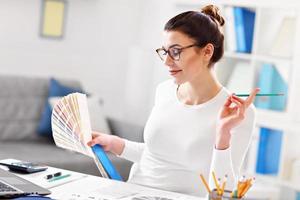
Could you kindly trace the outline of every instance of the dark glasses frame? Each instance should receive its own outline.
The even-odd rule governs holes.
[[[165,60],[164,56],[163,58],[160,52],[164,51],[162,52],[164,52],[163,55],[164,55],[168,54],[172,60],[179,61],[180,59],[180,55],[184,49],[190,48],[196,46],[200,46],[197,44],[193,44],[183,47],[172,47],[167,50],[164,48],[163,47],[161,48],[156,49],[156,51],[158,55],[162,61],[166,61]],[[176,48],[178,51],[179,49],[178,58],[174,58],[170,52],[170,49],[174,48],[172,49]]]

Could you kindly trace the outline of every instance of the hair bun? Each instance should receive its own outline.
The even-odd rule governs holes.
[[[214,5],[208,5],[206,6],[201,9],[201,13],[203,13],[211,17],[214,21],[218,22],[220,26],[222,26],[226,23],[225,22],[224,18],[220,15],[220,11],[218,7]]]

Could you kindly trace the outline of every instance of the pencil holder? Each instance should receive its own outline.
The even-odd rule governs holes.
[[[217,190],[215,188],[209,195],[209,200],[244,200],[244,197],[241,198],[237,198],[231,197],[231,194],[232,192],[228,190],[224,190],[224,192],[222,196],[217,194]]]

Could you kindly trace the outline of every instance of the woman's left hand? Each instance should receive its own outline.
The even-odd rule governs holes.
[[[230,131],[235,127],[239,125],[245,117],[245,114],[246,110],[253,102],[257,93],[259,92],[259,88],[255,88],[251,93],[247,99],[242,99],[238,97],[233,94],[228,97],[219,114],[217,126],[217,131],[216,148],[219,149],[225,149],[229,147],[230,143],[231,134]]]

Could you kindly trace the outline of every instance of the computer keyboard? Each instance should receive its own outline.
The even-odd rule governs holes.
[[[12,192],[16,192],[18,191],[9,185],[5,183],[0,181],[0,193],[3,192],[7,193]]]

